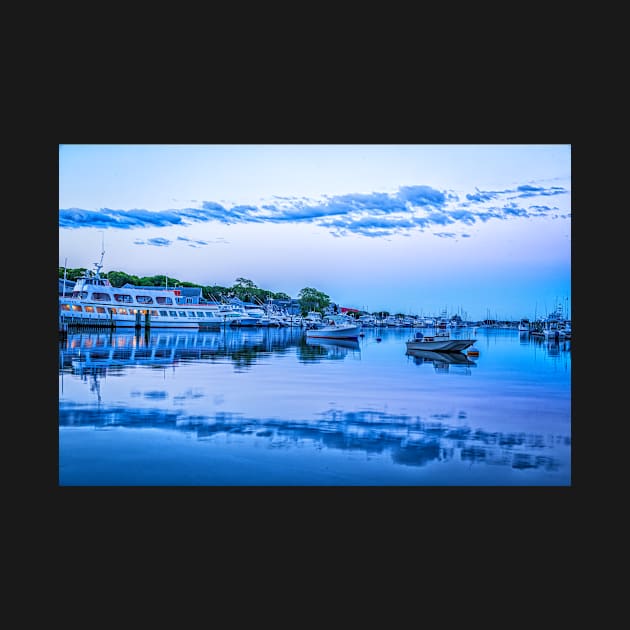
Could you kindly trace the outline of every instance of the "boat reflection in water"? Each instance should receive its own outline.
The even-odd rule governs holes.
[[[420,365],[427,363],[433,364],[434,368],[437,373],[448,373],[451,367],[458,368],[463,368],[463,370],[457,370],[459,373],[470,374],[470,367],[476,367],[477,363],[461,352],[442,352],[423,350],[410,350],[406,352],[407,356],[412,357],[415,364]]]
[[[226,330],[213,332],[185,331],[155,331],[137,334],[126,332],[69,335],[60,345],[62,367],[70,367],[75,374],[119,372],[130,366],[160,367],[194,361],[215,362],[230,359],[237,370],[249,367],[258,359],[273,353],[285,353],[302,343],[303,333],[299,328],[263,329],[243,331]]]
[[[544,337],[530,336],[529,343],[533,344],[537,349],[539,348],[551,359],[556,363],[564,361],[566,366],[567,355],[571,352],[571,340],[567,339],[545,338]]]
[[[485,357],[504,362],[474,371],[470,379],[436,377],[431,367],[417,368],[429,362],[437,372],[469,370],[477,364],[464,353],[401,350],[407,333],[367,331],[364,341],[306,339],[302,328],[263,328],[209,332],[159,330],[68,335],[59,345],[59,484],[64,485],[563,485],[570,483],[571,457],[570,401],[566,385],[570,375],[570,352],[562,353],[569,365],[566,372],[556,369],[558,360],[532,344],[531,352],[507,333],[479,340]]]
[[[100,374],[120,372],[130,366],[161,367],[194,361],[219,362],[230,360],[237,371],[249,368],[259,360],[274,354],[284,354],[297,350],[298,360],[305,363],[331,359],[343,359],[349,355],[360,359],[360,346],[358,341],[344,340],[307,339],[301,329],[287,328],[266,328],[238,331],[199,332],[195,331],[153,331],[149,333],[114,332],[70,335],[60,344],[60,357],[61,367],[70,368],[74,374]]]
[[[340,339],[332,339],[314,338],[306,337],[300,353],[300,359],[302,362],[309,361],[317,361],[323,359],[333,359],[342,360],[348,356],[360,359],[360,346],[358,340]]]

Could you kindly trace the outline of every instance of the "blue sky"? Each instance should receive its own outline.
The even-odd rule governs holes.
[[[459,313],[470,319],[536,317],[548,313],[558,301],[571,308],[571,145],[555,144],[486,145],[290,144],[163,145],[59,144],[59,266],[94,268],[104,243],[103,271],[118,270],[141,276],[160,274],[201,284],[231,286],[238,277],[250,278],[258,287],[295,296],[303,287],[315,287],[343,306],[415,314]]]

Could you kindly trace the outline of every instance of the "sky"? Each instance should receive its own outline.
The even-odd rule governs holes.
[[[251,280],[257,287],[298,297],[300,289],[310,287],[327,294],[332,301],[344,307],[418,315],[458,314],[468,320],[537,318],[546,315],[559,303],[571,316],[571,144],[183,144],[59,144],[59,267],[93,269],[103,253],[103,271],[121,271],[142,277],[161,274],[202,285],[234,286],[238,277]]]

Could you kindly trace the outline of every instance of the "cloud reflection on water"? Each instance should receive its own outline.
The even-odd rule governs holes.
[[[417,417],[373,411],[341,412],[337,410],[324,411],[318,421],[288,421],[275,418],[250,418],[228,412],[220,412],[211,416],[199,415],[183,415],[174,411],[95,406],[66,403],[59,406],[59,427],[128,428],[156,428],[188,432],[203,440],[222,434],[243,434],[266,440],[268,448],[293,448],[305,441],[316,443],[321,447],[346,451],[362,451],[368,454],[390,454],[395,463],[407,466],[422,466],[433,460],[445,461],[456,459],[466,462],[506,466],[517,469],[541,468],[552,471],[558,469],[559,463],[551,453],[559,447],[570,448],[570,436],[523,433],[492,432],[444,422],[440,419],[423,420]],[[440,418],[449,418],[445,413]]]

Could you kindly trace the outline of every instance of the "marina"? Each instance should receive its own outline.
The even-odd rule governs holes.
[[[430,486],[571,485],[571,342],[522,335],[517,329],[478,328],[473,353],[408,350],[409,329],[365,327],[358,340],[314,339],[299,327],[224,328],[215,331],[177,330],[80,331],[59,341],[59,485],[222,486]]]
[[[414,486],[572,486],[572,228],[570,144],[79,144],[58,145],[58,486]],[[423,522],[438,516],[419,500]],[[215,521],[223,514],[210,503]],[[376,501],[373,508],[394,517]]]
[[[202,331],[230,328],[291,327],[306,328],[306,337],[324,339],[344,339],[357,340],[364,329],[378,328],[417,329],[407,341],[408,349],[432,350],[446,352],[464,350],[474,344],[475,338],[463,336],[459,333],[484,328],[517,330],[521,334],[558,341],[571,339],[571,320],[560,304],[544,317],[530,321],[527,317],[516,321],[501,321],[488,319],[481,321],[465,321],[457,312],[449,317],[446,310],[434,317],[384,313],[380,314],[345,308],[329,302],[325,308],[301,313],[276,305],[273,301],[253,303],[221,295],[219,300],[209,300],[203,297],[201,287],[178,287],[124,284],[120,287],[112,285],[107,274],[102,274],[104,250],[93,271],[84,269],[66,294],[67,281],[64,277],[59,297],[58,327],[60,336],[66,336],[69,331],[120,330],[180,329]]]
[[[63,293],[59,298],[59,333],[66,334],[71,329],[144,329],[157,328],[197,330],[213,330],[228,326],[239,327],[272,326],[288,325],[286,321],[277,318],[274,311],[255,304],[241,305],[234,303],[209,301],[183,294],[185,287],[170,287],[137,286],[127,283],[120,287],[113,286],[107,276],[102,274],[104,249],[100,261],[94,264],[94,271],[86,270],[76,281],[69,295],[65,295],[65,280]]]

